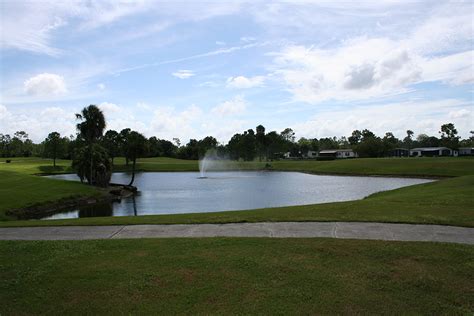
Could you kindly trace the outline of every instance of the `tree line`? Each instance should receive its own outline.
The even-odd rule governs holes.
[[[140,133],[127,128],[120,131],[110,130],[105,131],[106,122],[103,114],[98,107],[91,105],[78,114],[77,134],[67,137],[61,135],[57,132],[52,132],[39,144],[32,143],[25,131],[18,131],[13,136],[0,134],[0,157],[20,157],[36,156],[48,158],[52,158],[54,166],[57,159],[69,159],[74,160],[94,153],[99,161],[102,155],[109,160],[112,167],[115,157],[125,157],[127,165],[135,162],[137,157],[167,157],[196,160],[204,156],[210,149],[214,149],[218,156],[226,157],[230,159],[246,161],[276,159],[281,158],[283,154],[289,152],[292,157],[303,157],[310,151],[318,151],[328,149],[352,149],[358,153],[360,157],[380,157],[389,156],[395,148],[435,147],[442,146],[454,149],[474,146],[474,131],[468,139],[462,139],[458,136],[458,132],[453,123],[442,124],[438,137],[424,134],[415,135],[412,130],[406,130],[406,136],[402,139],[395,137],[393,133],[389,132],[382,136],[378,136],[368,129],[360,130],[354,130],[350,136],[318,138],[300,138],[296,140],[295,133],[291,128],[287,128],[280,132],[274,131],[266,132],[265,127],[261,125],[233,135],[227,144],[221,144],[212,136],[208,136],[200,140],[190,139],[187,143],[182,145],[179,139],[175,138],[171,141],[154,137],[147,138]],[[88,169],[89,165],[76,164],[77,168]],[[83,172],[84,180],[88,173]],[[90,174],[89,170],[88,178],[94,178]]]

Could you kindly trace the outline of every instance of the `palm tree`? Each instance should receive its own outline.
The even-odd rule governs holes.
[[[104,130],[106,126],[105,119],[103,112],[95,105],[90,105],[83,109],[80,114],[76,114],[76,118],[83,122],[77,124],[76,127],[79,132],[81,137],[88,143],[95,143],[103,134]]]
[[[85,108],[78,114],[76,114],[76,118],[82,121],[76,125],[80,137],[87,145],[82,149],[83,153],[81,156],[82,161],[88,156],[88,162],[86,165],[85,161],[75,163],[75,165],[80,166],[88,165],[89,169],[88,181],[90,185],[97,183],[98,178],[108,178],[101,173],[108,174],[110,171],[108,160],[108,156],[101,153],[103,148],[96,144],[102,136],[106,126],[104,114],[96,105],[90,105]],[[84,170],[81,170],[82,176],[84,176]],[[98,160],[93,157],[100,157]],[[94,170],[96,169],[102,169],[100,170]],[[79,172],[80,167],[77,171]]]

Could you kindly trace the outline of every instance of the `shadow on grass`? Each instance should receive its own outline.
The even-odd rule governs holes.
[[[38,167],[38,169],[43,173],[51,173],[64,172],[66,169],[66,167],[62,166],[57,166],[55,167],[51,165],[43,165]]]

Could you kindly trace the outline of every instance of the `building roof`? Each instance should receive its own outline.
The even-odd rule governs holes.
[[[350,149],[332,149],[328,150],[322,150],[318,153],[329,153],[346,152],[351,152],[354,150]]]
[[[415,151],[430,151],[441,150],[446,149],[451,150],[450,148],[446,147],[424,147],[420,148],[414,148],[410,150]]]

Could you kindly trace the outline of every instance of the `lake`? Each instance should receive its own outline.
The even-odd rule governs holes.
[[[336,176],[313,175],[296,172],[208,172],[208,178],[199,179],[200,174],[196,172],[157,172],[137,173],[134,185],[138,187],[139,193],[133,197],[125,198],[120,202],[102,204],[71,209],[64,212],[48,216],[42,219],[55,219],[102,216],[127,216],[207,212],[226,211],[322,203],[355,200],[361,199],[376,192],[390,190],[411,185],[424,183],[433,181],[425,179],[373,177]],[[130,174],[124,173],[113,173],[112,182],[127,184],[130,180]],[[52,178],[78,181],[78,176],[70,174],[49,176]]]

